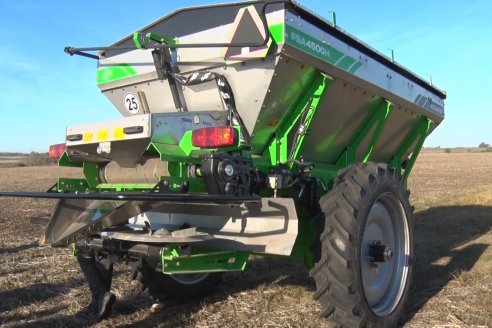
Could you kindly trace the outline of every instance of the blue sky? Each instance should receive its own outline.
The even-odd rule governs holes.
[[[1,108],[0,151],[45,152],[51,144],[63,142],[66,126],[120,117],[119,113],[99,91],[96,85],[96,61],[63,53],[65,45],[82,46],[108,45],[179,7],[222,2],[211,0],[178,1],[170,0],[138,2],[123,0],[117,2],[88,0],[75,2],[58,0],[17,0],[0,2],[2,17],[0,21],[0,92]],[[302,4],[323,16],[331,18],[330,10],[336,11],[338,25],[388,56],[393,48],[396,61],[426,79],[431,75],[434,84],[448,93],[445,120],[427,140],[425,145],[446,147],[463,146],[476,146],[483,141],[492,144],[492,102],[489,98],[492,84],[489,79],[492,72],[492,0],[471,0],[466,2],[435,0],[395,1],[383,0],[361,1],[333,0],[300,0]]]

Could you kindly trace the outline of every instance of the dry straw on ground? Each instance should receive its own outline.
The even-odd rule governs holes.
[[[417,258],[411,297],[406,312],[404,327],[492,327],[492,153],[422,153],[409,181],[415,211],[415,239]],[[161,327],[323,327],[326,323],[318,317],[319,307],[312,297],[314,286],[302,265],[293,261],[273,258],[257,258],[252,261],[245,272],[226,274],[224,282],[215,293],[201,300],[167,307],[161,314],[153,315],[147,311],[151,304],[146,294],[139,291],[136,284],[131,282],[126,267],[118,265],[114,283],[114,290],[118,298],[112,317],[96,326],[101,327],[126,326]],[[88,325],[87,321],[74,316],[89,300],[89,293],[76,262],[65,249],[48,249],[35,247],[42,227],[28,223],[31,216],[48,217],[55,202],[29,199],[0,199],[0,324],[6,327],[76,327]],[[21,167],[17,168],[0,168],[0,190],[47,190],[58,176],[75,176],[80,173],[72,169],[49,167]]]

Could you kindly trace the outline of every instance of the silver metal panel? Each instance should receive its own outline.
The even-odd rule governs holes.
[[[278,125],[288,116],[296,103],[303,97],[306,90],[312,84],[315,77],[319,75],[318,71],[314,68],[301,62],[285,56],[279,56],[275,71],[271,79],[270,85],[266,86],[267,93],[262,103],[263,105],[255,123],[251,141],[254,151],[258,153],[262,152],[267,142],[278,128]],[[247,111],[240,111],[240,115],[252,115]]]
[[[129,93],[137,97],[138,92],[144,92],[150,113],[158,113],[177,112],[169,85],[168,80],[159,80],[153,66],[154,72],[144,74],[122,80],[117,81],[100,86],[102,91],[119,111],[122,115],[127,116],[131,115],[125,106],[125,96]],[[194,86],[184,87],[177,85],[181,88],[189,111],[208,111],[221,109],[223,108],[220,96],[215,82],[208,82],[203,84]],[[142,110],[137,114],[143,114]]]
[[[419,123],[421,123],[421,117],[417,117],[416,113],[406,110],[396,108],[392,110],[384,129],[373,151],[373,157],[369,160],[377,162],[389,162],[393,157],[397,151],[410,135],[417,127]],[[410,151],[411,153],[415,147],[410,147]],[[359,158],[362,158],[362,154],[359,152]],[[364,147],[363,144],[360,151],[363,151]]]
[[[234,94],[237,109],[249,133],[251,134],[255,126],[259,114],[268,92],[269,86],[275,70],[275,67],[278,57],[275,53],[263,59],[257,59],[238,64],[220,69],[213,70],[225,76],[230,84]]]
[[[211,47],[213,48],[178,48],[174,63],[181,73],[186,73],[196,69],[211,70],[225,76],[233,88],[238,110],[244,113],[242,117],[248,130],[252,131],[275,65],[275,57],[264,60],[264,54],[253,54],[256,48],[240,49],[243,52],[252,54],[249,59],[239,61],[229,61],[225,56],[227,48]],[[125,96],[129,93],[136,95],[139,91],[144,93],[151,113],[176,112],[168,82],[158,80],[151,54],[151,49],[126,51],[106,51],[99,61],[101,69],[117,65],[128,65],[137,72],[136,76],[98,85],[101,90],[124,116],[130,115],[124,104]],[[195,43],[228,43],[235,34],[240,13],[247,8],[257,7],[255,16],[259,17],[260,4],[249,3],[254,7],[248,7],[243,3],[180,10],[153,23],[142,29],[142,33],[152,32],[172,37],[179,37],[180,44]],[[181,87],[188,111],[206,111],[223,109],[223,105],[215,82],[209,82],[200,85]],[[269,24],[278,24],[283,22],[284,12],[281,5],[268,5],[267,20]],[[133,41],[130,36],[117,43],[120,46],[133,46]],[[250,42],[261,42],[255,39]],[[213,12],[213,17],[209,16]]]
[[[253,130],[255,124],[273,74],[275,67],[277,56],[272,54],[265,59],[258,59],[236,64],[230,66],[211,69],[211,71],[224,75],[230,84],[236,101],[236,106],[249,132]],[[125,95],[129,93],[137,95],[139,91],[143,91],[147,100],[148,106],[151,113],[173,113],[177,112],[167,80],[159,81],[155,72],[105,84],[101,87],[103,92],[121,113],[126,116],[130,115],[124,105]],[[216,83],[214,81],[182,88],[188,111],[204,111],[223,110],[224,108]]]
[[[331,35],[290,12],[287,12],[286,28],[288,32],[286,38],[287,44],[284,49],[286,53],[317,67],[334,78],[341,78],[370,92],[378,93],[398,105],[403,105],[413,110],[424,109],[426,116],[433,117],[438,124],[444,117],[444,101],[437,95],[412,82],[395,71]],[[331,50],[343,53],[343,57],[333,64],[328,62]],[[319,56],[315,56],[306,52],[309,47],[319,50]],[[353,61],[352,65],[345,68],[343,60]],[[292,48],[304,52],[304,56],[292,50]],[[301,33],[308,35],[313,39],[307,39]],[[418,101],[425,98],[423,102]]]
[[[150,142],[150,138],[144,138],[140,139],[136,139],[115,141],[95,143],[83,144],[67,147],[67,153],[70,161],[82,163],[80,162],[106,163],[112,161],[117,162],[122,167],[129,168],[133,168],[137,165],[145,161],[146,159],[143,155]]]
[[[95,123],[78,125],[67,127],[66,132],[66,136],[79,134],[86,137],[84,139],[76,141],[71,141],[67,140],[66,143],[67,147],[86,144],[116,141],[148,138],[151,136],[150,121],[151,123],[150,115],[140,115],[103,121]],[[133,127],[136,126],[142,126],[143,130],[141,133],[131,134],[122,134],[122,129],[128,127]],[[88,135],[92,135],[92,138],[89,139]]]
[[[78,135],[81,140],[72,141],[66,140],[67,152],[70,160],[76,162],[107,162],[113,160],[123,167],[133,167],[142,160],[141,156],[150,142],[151,130],[151,121],[150,114],[145,114],[88,124],[73,126],[67,128],[67,139],[71,136]],[[133,127],[141,127],[143,132],[131,133],[132,132],[125,133],[125,128],[131,128]]]
[[[229,204],[165,202],[69,200],[60,200],[45,231],[40,238],[40,245],[63,246],[75,241],[85,238],[89,235],[101,232],[104,228],[130,223],[130,227],[137,225],[145,226],[145,221],[149,222],[152,229],[156,230],[162,227],[175,227],[171,230],[178,230],[185,223],[200,231],[210,234],[215,239],[203,245],[231,250],[238,250],[281,255],[290,255],[297,237],[298,229],[298,219],[293,199],[287,198],[263,198],[261,202],[244,204]]]
[[[165,144],[178,145],[186,131],[218,125],[226,125],[228,121],[228,111],[222,111],[198,112],[181,112],[163,113],[139,115],[100,122],[75,126],[67,128],[67,136],[79,135],[81,140],[75,141],[67,141],[67,150],[69,157],[72,161],[105,162],[113,160],[125,168],[134,167],[144,161],[141,157],[143,153],[147,148],[150,142]],[[144,128],[141,133],[129,134],[124,133],[124,128],[139,126]]]
[[[380,97],[374,95],[353,86],[341,80],[334,80],[331,85],[327,88],[320,101],[317,111],[309,129],[304,148],[302,154],[307,161],[317,161],[327,163],[334,163],[360,130],[361,125],[368,119],[373,112],[383,101]]]
[[[249,1],[247,2],[226,3],[215,5],[205,5],[179,9],[147,25],[138,31],[144,34],[151,32],[171,37],[183,38],[187,36],[195,35],[203,31],[210,30],[217,27],[229,27],[234,21],[239,10],[248,6],[254,6],[257,12],[261,12],[262,2]],[[283,4],[268,4],[266,9],[268,24],[277,23],[279,19],[283,19],[283,15],[276,17],[274,13],[283,10]],[[224,41],[220,38],[221,34],[211,34],[206,38],[198,39],[199,43],[219,43]],[[134,46],[132,33],[112,45],[119,46]],[[106,51],[105,55],[109,57],[119,53],[119,51]]]
[[[151,236],[146,229],[118,231],[117,232],[107,231],[101,233],[102,239],[109,239],[125,241],[136,243],[155,244],[185,244],[187,245],[195,243],[202,243],[206,241],[214,239],[212,236],[206,233],[197,231],[196,228],[188,228],[190,229],[177,230],[170,234],[165,234],[153,233]],[[193,230],[194,234],[185,235],[188,230]],[[175,229],[179,229],[179,227],[174,227]]]
[[[149,212],[144,213],[130,220],[131,223],[144,226],[144,221],[148,222],[153,230],[163,227],[170,229],[177,229],[184,224],[194,227],[199,231],[207,232],[216,239],[204,242],[203,245],[220,248],[244,251],[252,251],[260,253],[283,255],[290,255],[292,251],[298,232],[298,220],[293,200],[289,198],[262,198],[262,202],[245,205],[218,206],[213,204],[166,204]]]
[[[151,53],[151,49],[135,49],[117,55],[106,57],[104,56],[98,60],[98,69],[109,67],[117,65],[131,65],[132,68],[136,70],[138,74],[147,74],[145,73],[155,72],[155,68],[153,60]]]
[[[166,113],[152,114],[152,141],[155,142],[169,144],[179,144],[186,131],[201,128],[219,125],[227,125],[227,112],[223,111],[216,111],[214,112],[194,112]]]
[[[92,231],[96,231],[102,227],[107,227],[124,223],[131,217],[137,215],[143,211],[141,204],[136,202],[114,201],[84,200],[74,199],[72,200],[60,200],[57,205],[44,232],[41,236],[39,242],[40,246],[64,246],[83,238]]]

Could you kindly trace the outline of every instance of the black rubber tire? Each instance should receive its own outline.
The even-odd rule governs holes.
[[[319,236],[312,248],[317,262],[310,272],[316,283],[315,299],[319,300],[321,307],[321,316],[326,317],[334,327],[396,327],[400,319],[408,296],[413,262],[413,239],[412,208],[409,203],[409,193],[395,173],[384,164],[367,163],[354,165],[340,171],[331,190],[320,199],[322,214],[317,224]],[[399,206],[402,225],[405,229],[405,256],[398,255],[398,259],[404,259],[405,266],[399,266],[400,262],[395,262],[394,267],[401,267],[405,275],[396,275],[396,282],[401,281],[392,305],[384,315],[377,314],[368,302],[365,294],[362,273],[362,266],[368,263],[362,252],[362,241],[369,212],[381,195],[395,200],[394,206]],[[390,220],[395,220],[392,214]]]
[[[185,301],[207,295],[222,281],[222,273],[208,273],[195,283],[183,283],[169,275],[167,275],[157,271],[152,267],[144,263],[142,267],[135,271],[134,270],[133,278],[139,282],[143,291],[148,290],[149,293],[152,299],[157,302],[176,301]]]

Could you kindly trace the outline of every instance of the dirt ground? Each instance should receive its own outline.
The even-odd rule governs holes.
[[[492,153],[447,153],[427,152],[420,156],[409,181],[414,207],[416,261],[411,295],[404,320],[404,327],[492,327]],[[150,327],[323,327],[327,324],[318,317],[319,306],[312,298],[314,284],[301,264],[292,261],[273,258],[259,258],[250,262],[245,272],[226,274],[222,285],[212,294],[201,300],[167,307],[161,314],[149,314],[150,300],[130,278],[128,270],[123,266],[117,266],[113,288],[118,300],[114,307],[112,316],[96,327],[132,326]],[[54,205],[53,200],[13,199],[0,199],[0,325],[7,327],[79,327],[91,324],[75,315],[90,301],[89,292],[76,262],[66,249],[39,248],[36,241],[44,227],[30,223],[30,217],[49,217]],[[19,167],[15,168],[0,168],[0,190],[46,190],[54,183],[57,176],[73,177],[79,174],[75,169],[52,167]]]

